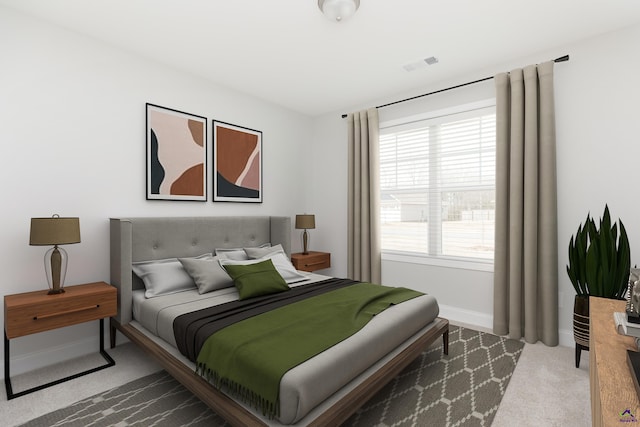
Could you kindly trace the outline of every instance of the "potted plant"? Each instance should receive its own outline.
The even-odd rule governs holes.
[[[576,367],[579,367],[581,350],[589,350],[589,296],[594,296],[615,299],[622,299],[627,289],[630,269],[630,248],[627,234],[622,221],[618,220],[619,228],[618,236],[618,224],[611,222],[608,206],[606,206],[598,227],[588,213],[584,226],[580,224],[575,235],[571,237],[569,245],[569,265],[567,265],[567,273],[575,289],[576,293],[574,304],[574,339],[576,343]]]

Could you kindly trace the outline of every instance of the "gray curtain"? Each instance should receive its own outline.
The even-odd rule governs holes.
[[[348,158],[349,166],[348,189],[348,277],[360,281],[376,283],[381,283],[380,207],[379,184],[379,123],[377,109],[373,108],[368,110],[354,113],[348,115],[348,143],[349,149]]]
[[[558,265],[555,127],[553,84],[553,62],[538,64],[495,76],[497,121],[495,249],[494,274],[494,312],[493,327],[494,333],[517,339],[524,337],[527,342],[534,343],[540,340],[551,347],[558,344]]]

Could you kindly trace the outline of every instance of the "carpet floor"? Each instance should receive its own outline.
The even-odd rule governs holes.
[[[524,343],[461,327],[450,326],[449,356],[443,356],[441,339],[433,344],[347,421],[343,426],[490,426],[523,348]],[[224,426],[228,424],[165,372],[160,371],[29,421],[22,425],[27,427],[54,426]]]

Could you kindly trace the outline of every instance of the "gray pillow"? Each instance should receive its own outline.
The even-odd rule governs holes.
[[[232,279],[220,264],[218,255],[214,257],[205,259],[181,258],[178,259],[184,268],[194,281],[200,294],[210,292],[215,290],[233,286],[234,284]]]
[[[132,270],[143,282],[145,286],[145,297],[150,298],[158,296],[171,294],[187,290],[194,289],[196,286],[193,280],[183,267],[176,257],[167,259],[155,260],[136,262],[132,263]],[[207,253],[194,258],[200,259],[213,258],[212,253]]]
[[[267,255],[278,252],[282,252],[284,255],[284,250],[281,244],[278,244],[273,246],[267,247],[262,247],[244,248],[244,251],[249,259],[254,259],[261,258]]]

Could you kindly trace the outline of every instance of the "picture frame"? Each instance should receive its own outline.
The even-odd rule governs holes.
[[[207,201],[208,192],[207,185],[208,180],[207,149],[207,118],[154,104],[146,103],[146,200]]]
[[[262,135],[261,131],[216,120],[212,120],[213,147],[212,162],[213,194],[213,202],[229,202],[262,203],[263,199],[262,170]]]

